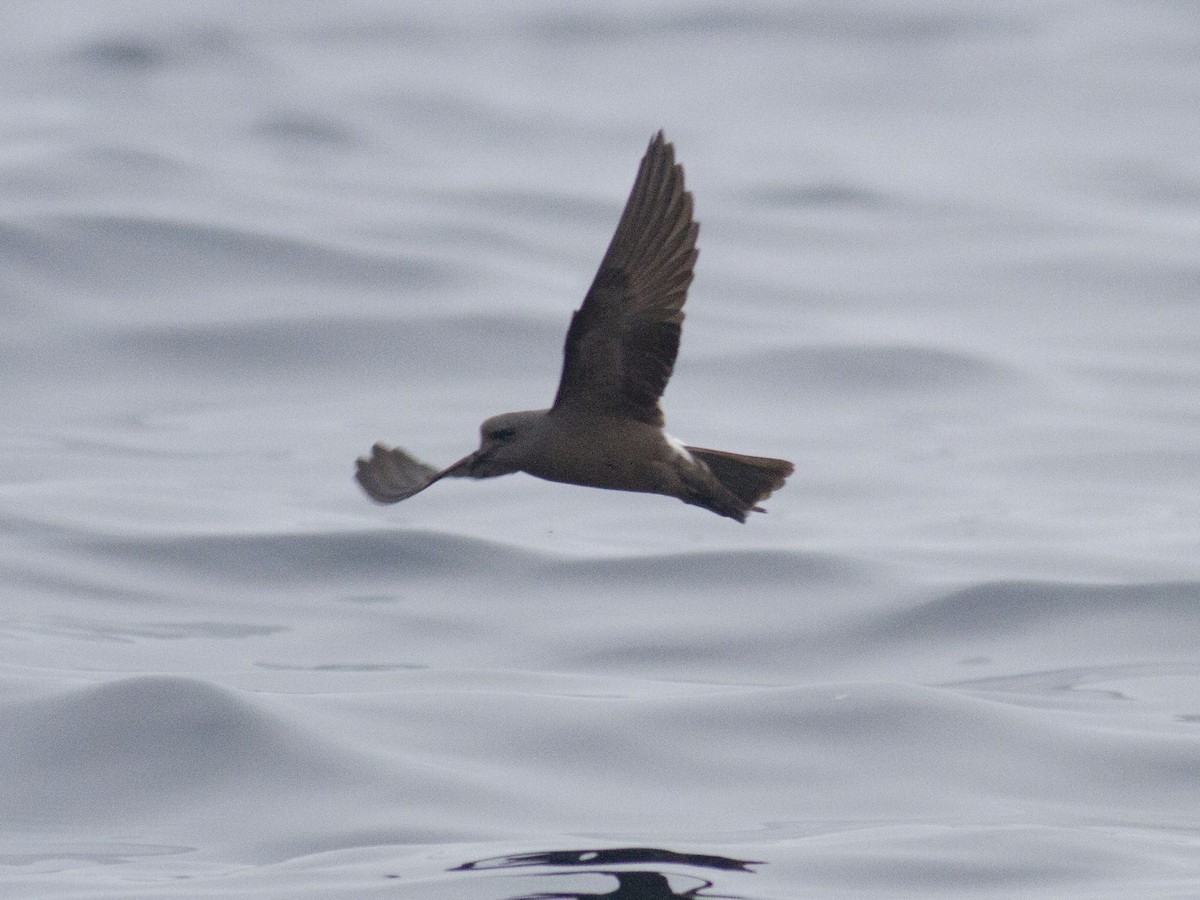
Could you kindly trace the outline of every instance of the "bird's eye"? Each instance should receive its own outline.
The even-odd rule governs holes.
[[[494,441],[504,441],[512,438],[515,434],[515,429],[509,428],[495,429],[487,434],[488,439]]]

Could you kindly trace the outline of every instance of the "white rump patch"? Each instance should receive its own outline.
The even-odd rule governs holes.
[[[694,458],[682,442],[667,433],[663,432],[664,437],[669,446],[690,462],[695,462]]]

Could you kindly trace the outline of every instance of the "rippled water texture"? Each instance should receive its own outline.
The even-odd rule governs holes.
[[[523,3],[11,2],[0,8],[0,866],[0,896],[19,898],[675,898],[1176,898],[1200,896],[1200,246],[1200,16],[1187,2]],[[650,135],[661,126],[677,146],[703,227],[681,358],[664,400],[671,432],[691,444],[793,459],[798,473],[745,527],[663,497],[613,494],[512,477],[485,483],[447,481],[396,507],[372,506],[352,482],[353,460],[380,439],[441,465],[474,448],[482,418],[551,401],[567,322],[595,271]]]

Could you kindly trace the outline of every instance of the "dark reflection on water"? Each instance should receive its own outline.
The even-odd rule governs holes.
[[[465,863],[450,871],[460,871],[542,866],[565,867],[587,867],[571,874],[594,874],[608,876],[616,880],[616,889],[602,893],[570,891],[542,892],[510,898],[510,900],[638,900],[668,900],[672,898],[708,898],[726,900],[740,900],[735,895],[704,893],[715,883],[697,877],[672,873],[670,880],[667,874],[657,871],[616,871],[594,867],[611,865],[671,864],[722,870],[750,872],[749,866],[762,863],[711,855],[682,853],[652,848],[611,848],[602,850],[550,851],[489,858]],[[672,886],[672,880],[678,883],[695,882],[693,887]],[[561,873],[545,872],[537,875],[551,877]]]
[[[465,863],[452,870],[457,871],[532,866],[553,866],[606,865],[660,863],[678,864],[730,871],[752,871],[747,866],[764,864],[760,861],[746,861],[727,857],[701,854],[682,853],[654,848],[608,848],[599,850],[552,851],[496,857]]]
[[[724,900],[740,900],[729,895],[701,893],[704,889],[713,886],[711,881],[702,881],[698,886],[676,894],[664,874],[653,872],[607,872],[596,870],[597,874],[610,875],[617,879],[618,885],[614,891],[602,893],[557,892],[529,894],[511,898],[511,900],[668,900],[672,898],[710,898]]]

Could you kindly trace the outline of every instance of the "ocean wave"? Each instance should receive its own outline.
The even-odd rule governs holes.
[[[274,290],[298,283],[415,290],[448,285],[455,277],[452,267],[421,255],[367,250],[238,224],[161,216],[103,212],[87,214],[54,214],[9,221],[0,232],[0,249],[17,256],[25,267],[65,285],[123,298],[152,296],[165,303],[179,303],[179,290],[193,294],[203,285],[227,285],[232,278],[245,285],[269,282]]]

